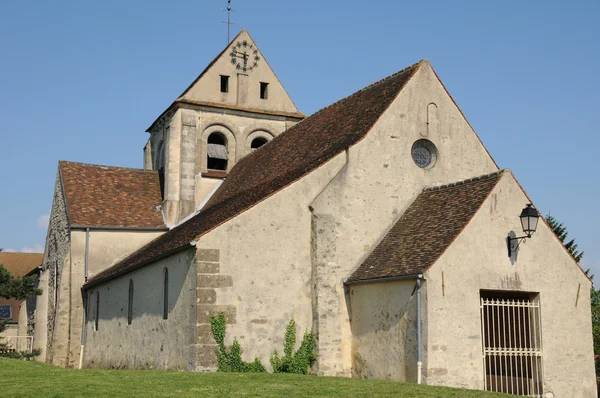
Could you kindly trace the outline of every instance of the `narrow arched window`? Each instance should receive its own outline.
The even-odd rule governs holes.
[[[165,162],[165,148],[164,143],[165,142],[161,141],[158,146],[157,150],[155,154],[156,158],[156,170],[160,170],[164,168]]]
[[[134,288],[132,279],[130,279],[129,284],[128,306],[128,325],[132,325],[133,313],[133,306]]]
[[[99,295],[99,291],[97,291],[96,294],[96,301],[95,326],[95,330],[98,331],[99,323],[99,302],[100,304]]]
[[[165,266],[164,270],[163,281],[163,319],[168,319],[169,308],[168,293],[168,270]]]
[[[251,151],[253,151],[259,148],[268,142],[266,138],[262,137],[258,137],[254,139],[253,139],[251,143]]]
[[[227,170],[228,158],[227,141],[224,135],[220,133],[213,133],[209,135],[207,142],[207,169],[214,170],[220,170],[224,171]]]

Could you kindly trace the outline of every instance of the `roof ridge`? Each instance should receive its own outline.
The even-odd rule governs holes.
[[[488,179],[498,175],[502,175],[505,170],[506,169],[503,169],[487,174],[474,177],[467,179],[454,182],[442,185],[432,187],[428,187],[424,188],[422,192],[429,192],[441,190],[464,185],[470,183]]]
[[[100,168],[111,169],[120,169],[125,170],[138,171],[155,173],[158,171],[154,170],[148,170],[141,168],[137,168],[121,166],[117,166],[97,164],[93,164],[80,162],[63,160],[59,160],[59,164],[68,164],[84,166]]]
[[[361,93],[365,91],[381,84],[401,74],[402,74],[415,67],[420,66],[420,64],[427,60],[423,59],[394,73],[374,82],[373,82],[357,91],[352,93],[347,96],[342,98],[335,102],[328,105],[309,116],[310,117],[314,116],[335,105],[349,98]],[[302,121],[298,123],[299,125]]]
[[[270,143],[276,140],[280,137],[285,133],[293,129],[297,126],[301,124],[305,121],[340,103],[367,90],[379,85],[401,74],[406,72],[411,69],[424,63],[429,62],[425,58],[396,72],[372,83],[364,87],[359,90],[348,95],[326,106],[307,116],[303,119],[288,129],[283,131],[282,133],[274,137],[268,142]],[[249,154],[245,156],[236,163],[238,164],[248,158],[258,151],[254,151]]]

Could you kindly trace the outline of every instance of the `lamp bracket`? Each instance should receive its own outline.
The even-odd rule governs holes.
[[[507,244],[508,256],[511,257],[512,253],[516,252],[520,244],[521,243],[525,241],[526,239],[531,238],[531,234],[527,234],[529,235],[518,237],[511,238],[509,234],[509,236],[507,236]]]

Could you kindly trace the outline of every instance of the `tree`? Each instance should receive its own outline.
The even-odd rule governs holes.
[[[35,295],[41,295],[41,289],[35,288],[35,281],[34,277],[25,277],[21,278],[15,277],[6,270],[2,264],[0,264],[0,297],[6,299],[10,299],[25,300]],[[8,320],[0,320],[0,333],[4,331]],[[4,351],[5,346],[0,341],[0,352]]]
[[[577,244],[575,243],[575,239],[572,239],[566,243],[565,242],[568,235],[568,231],[565,225],[554,217],[548,214],[545,218],[547,222],[553,231],[569,252],[573,257],[578,264],[583,258],[584,252],[577,250]],[[587,273],[590,271],[589,269],[585,272]]]

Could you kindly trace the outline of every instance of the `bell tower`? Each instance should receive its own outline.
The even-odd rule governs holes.
[[[160,115],[147,131],[151,135],[144,150],[144,167],[150,170],[159,170],[163,184],[163,212],[167,225],[172,226],[201,209],[238,161],[303,119],[305,115],[299,112],[255,42],[246,30],[242,30],[175,101]]]

